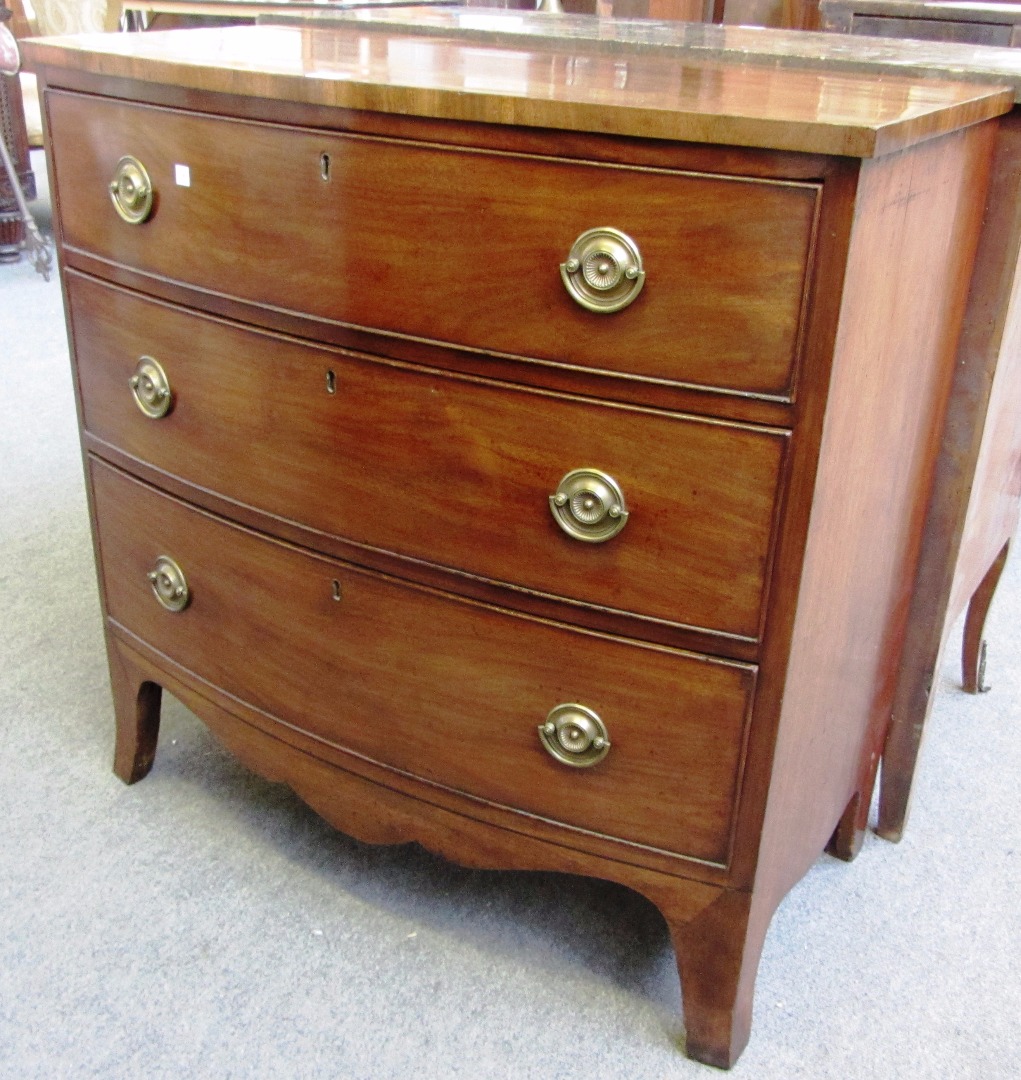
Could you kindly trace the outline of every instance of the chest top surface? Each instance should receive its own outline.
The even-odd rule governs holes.
[[[107,78],[139,80],[197,90],[460,121],[471,121],[864,157],[880,156],[1008,111],[1014,95],[1007,87],[917,77],[748,63],[739,55],[708,55],[698,50],[605,49],[599,42],[578,38],[512,39],[480,37],[451,21],[445,33],[424,32],[419,25],[375,27],[345,22],[318,26],[243,27],[138,35],[90,35],[34,41],[25,48],[30,63],[46,70],[50,85],[61,85],[61,69]],[[585,24],[599,29],[599,19]]]
[[[884,78],[893,75],[949,80],[975,80],[1012,86],[1016,100],[1021,97],[1021,57],[1015,48],[935,40],[925,41],[780,29],[772,27],[633,19],[603,19],[582,15],[562,15],[553,20],[541,13],[430,9],[422,6],[342,12],[304,18],[306,26],[313,20],[356,24],[364,28],[414,28],[415,34],[444,36],[455,33],[463,39],[533,46],[553,40],[609,56],[645,53],[740,64],[763,65],[779,69],[807,68],[829,72],[854,72]],[[822,0],[819,10],[850,8],[851,0]],[[1011,5],[975,5],[978,10],[1011,10]],[[896,0],[862,0],[863,5],[896,5]],[[910,7],[928,11],[940,5],[911,2]],[[968,6],[964,1],[946,6],[962,12]]]

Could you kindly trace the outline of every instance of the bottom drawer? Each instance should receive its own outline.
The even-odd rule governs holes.
[[[281,722],[280,738],[290,725],[352,753],[354,770],[359,756],[476,799],[583,830],[564,842],[584,847],[584,831],[723,866],[729,859],[756,668],[598,634],[521,615],[380,575],[264,537],[188,506],[93,458],[90,462],[107,617],[195,675]],[[604,722],[610,746],[600,761],[582,768],[560,762],[545,747],[538,728],[557,705],[583,705]],[[175,561],[188,583],[188,606],[173,612],[160,604],[148,575],[165,555]],[[555,714],[551,739],[571,761],[572,734],[585,745],[595,721],[577,709]]]

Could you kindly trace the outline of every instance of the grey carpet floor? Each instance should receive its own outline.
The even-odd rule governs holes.
[[[147,780],[129,789],[112,776],[112,721],[59,291],[22,264],[0,267],[0,997],[0,1078],[110,1077],[561,1078],[657,1080],[715,1075],[683,1057],[679,986],[665,925],[653,907],[621,887],[555,875],[471,872],[411,847],[371,848],[334,833],[290,793],[246,773],[184,708],[168,699],[157,762]],[[959,689],[955,639],[947,649],[906,838],[896,847],[870,835],[858,860],[849,866],[824,856],[784,902],[772,924],[760,968],[752,1039],[734,1077],[826,1080],[1018,1077],[1021,1073],[1021,837],[1018,789],[1021,759],[1021,561],[1016,556],[1005,574],[989,623],[991,694],[972,698]]]

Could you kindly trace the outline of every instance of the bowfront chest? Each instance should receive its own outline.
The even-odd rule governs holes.
[[[293,27],[39,42],[29,48],[42,78],[65,294],[116,715],[116,774],[133,783],[153,766],[162,687],[179,697],[252,769],[289,785],[335,826],[373,843],[419,842],[469,866],[554,869],[624,882],[660,906],[677,946],[689,1055],[727,1067],[748,1040],[755,969],[772,911],[826,845],[847,859],[857,850],[882,737],[982,211],[993,133],[1011,95],[995,88],[758,69],[544,44],[531,53],[398,31]]]

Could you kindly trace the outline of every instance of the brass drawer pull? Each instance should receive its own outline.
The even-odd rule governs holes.
[[[156,419],[164,417],[171,409],[173,398],[168,379],[164,370],[157,360],[148,356],[142,356],[138,361],[129,382],[135,402],[143,413],[149,418]]]
[[[114,176],[109,185],[112,202],[117,212],[123,220],[131,224],[139,224],[145,221],[150,215],[153,205],[154,192],[148,173],[140,161],[129,155],[121,158],[117,164]]]
[[[606,757],[611,746],[606,728],[600,717],[593,710],[578,704],[561,704],[551,710],[544,724],[538,726],[538,730],[541,742],[547,751],[560,762],[575,767],[591,767]]]
[[[600,470],[584,468],[571,471],[563,477],[555,493],[549,497],[550,508],[555,520],[562,530],[574,539],[592,543],[600,543],[610,539],[622,530],[629,516],[622,490],[614,479]]]
[[[645,278],[641,255],[635,242],[625,234],[613,228],[603,227],[589,230],[579,236],[570,250],[567,261],[560,266],[562,279],[568,292],[575,301],[587,310],[597,313],[610,313],[618,311],[631,304],[642,290]]]
[[[163,607],[172,612],[180,612],[186,608],[191,597],[188,585],[183,572],[178,564],[168,556],[159,556],[153,568],[147,575],[155,597]]]

